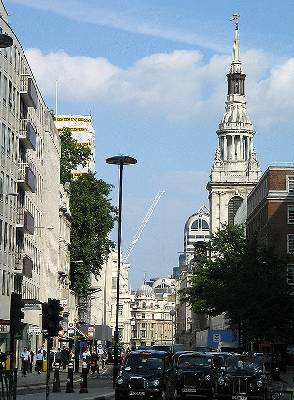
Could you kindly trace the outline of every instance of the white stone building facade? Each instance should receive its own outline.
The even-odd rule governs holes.
[[[172,343],[174,339],[174,317],[171,313],[175,308],[175,303],[174,299],[175,291],[175,282],[169,283],[169,278],[159,278],[154,283],[152,287],[148,285],[144,284],[135,292],[131,306],[131,343],[137,347],[140,346],[149,346],[153,344],[166,343]],[[162,295],[162,292],[155,293],[156,288],[165,289],[167,295]],[[172,290],[169,292],[169,288]],[[162,286],[164,283],[165,287]]]
[[[0,173],[0,328],[0,349],[8,350],[10,297],[12,291],[21,293],[25,302],[25,317],[23,321],[27,323],[21,345],[30,345],[34,351],[42,340],[41,336],[31,333],[41,331],[41,303],[52,297],[59,298],[58,274],[59,268],[59,217],[59,204],[60,186],[59,182],[60,148],[59,136],[50,113],[43,99],[25,55],[21,44],[9,25],[6,10],[1,0],[0,5],[0,28],[13,39],[13,46],[0,51],[0,146],[1,150]]]

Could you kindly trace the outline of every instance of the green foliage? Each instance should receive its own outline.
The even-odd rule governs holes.
[[[232,326],[241,326],[244,339],[249,341],[255,338],[263,338],[269,340],[285,340],[291,334],[293,309],[292,301],[289,288],[286,282],[286,263],[275,255],[272,249],[267,250],[259,246],[256,238],[249,241],[244,236],[243,227],[230,225],[219,231],[213,236],[209,245],[209,253],[213,257],[202,257],[198,259],[191,282],[191,287],[182,292],[182,300],[190,303],[197,314],[205,314],[216,315],[226,312]]]
[[[60,180],[63,185],[65,182],[69,182],[72,180],[72,176],[71,171],[75,169],[79,165],[86,166],[89,161],[91,155],[91,151],[90,147],[83,144],[78,143],[72,136],[72,134],[69,128],[63,128],[60,134],[61,146],[60,174]]]
[[[113,247],[113,243],[109,238],[109,234],[114,225],[116,214],[116,209],[112,206],[108,197],[111,191],[112,186],[106,183],[102,180],[97,180],[93,173],[81,175],[78,179],[72,181],[71,188],[71,199],[70,203],[72,216],[71,253],[71,259],[77,261],[83,261],[83,263],[72,263],[71,270],[71,285],[73,290],[80,295],[85,295],[90,284],[91,272],[96,277],[98,276],[103,264]]]

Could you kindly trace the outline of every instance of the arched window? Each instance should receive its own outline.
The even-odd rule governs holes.
[[[202,219],[202,230],[209,230],[209,226],[207,222],[206,221]]]
[[[142,307],[144,309],[146,309],[146,302],[143,302]]]
[[[234,220],[236,213],[240,206],[243,200],[240,196],[233,196],[235,197],[231,198],[228,204],[228,224],[234,224]]]
[[[198,219],[194,221],[191,226],[191,230],[193,230],[194,231],[199,229],[199,220]]]

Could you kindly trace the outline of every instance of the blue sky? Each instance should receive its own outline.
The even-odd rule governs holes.
[[[173,266],[177,266],[178,252],[183,250],[183,230],[186,219],[203,204],[207,204],[206,186],[217,143],[216,131],[223,112],[226,92],[226,74],[229,68],[234,27],[230,19],[233,13],[240,13],[241,56],[247,77],[246,88],[249,112],[256,131],[255,143],[258,157],[264,170],[270,162],[293,161],[294,62],[293,21],[294,5],[292,0],[283,0],[283,8],[274,0],[210,0],[204,1],[182,0],[5,0],[10,22],[25,48],[36,78],[50,108],[54,108],[54,81],[59,80],[59,113],[91,113],[94,119],[97,136],[97,176],[117,185],[116,169],[105,165],[105,158],[117,154],[128,154],[138,158],[138,165],[125,169],[125,191],[123,217],[123,247],[127,248],[153,198],[160,189],[166,191],[131,256],[131,285],[137,288],[146,273],[147,277],[169,275]],[[117,197],[115,188],[112,196],[115,202]]]

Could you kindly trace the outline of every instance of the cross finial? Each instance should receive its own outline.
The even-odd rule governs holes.
[[[240,17],[240,15],[238,14],[233,14],[233,17],[230,19],[235,22],[235,29],[238,30],[238,25]]]

